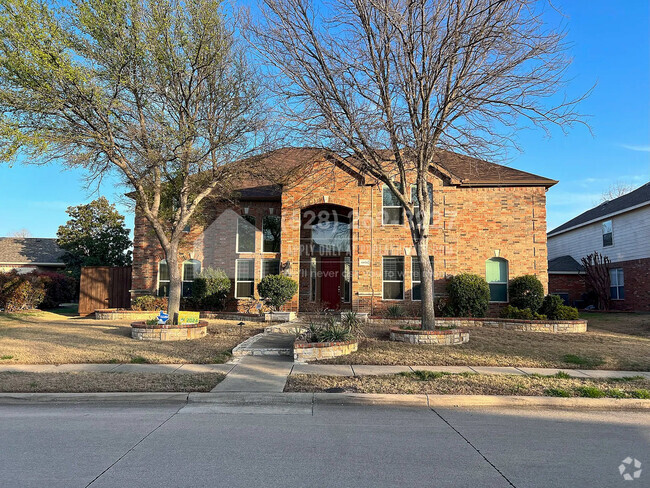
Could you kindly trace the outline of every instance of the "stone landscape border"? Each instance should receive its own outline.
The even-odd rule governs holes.
[[[206,336],[208,323],[205,321],[201,321],[195,324],[182,324],[178,325],[158,324],[147,324],[143,321],[138,321],[131,324],[131,337],[138,340],[153,341],[176,341],[197,339]]]
[[[412,330],[396,328],[390,328],[390,340],[393,341],[415,344],[450,345],[457,345],[469,342],[469,331],[460,328],[436,330]]]
[[[358,342],[355,340],[351,341],[329,342],[321,342],[311,343],[301,340],[296,340],[294,343],[293,353],[295,362],[304,362],[312,360],[329,359],[335,357],[349,354],[358,350]]]
[[[444,327],[470,328],[474,327],[497,328],[507,330],[511,330],[531,332],[560,333],[583,333],[587,331],[587,321],[582,319],[578,320],[528,320],[497,318],[466,318],[444,317],[436,317],[436,323]],[[403,326],[420,326],[420,318],[390,318],[372,317],[371,323],[376,324],[394,326],[398,325]]]
[[[116,321],[125,320],[146,320],[156,318],[159,312],[158,310],[154,311],[144,311],[120,309],[99,309],[95,310],[95,320],[112,320]],[[259,314],[254,314],[227,312],[201,311],[200,316],[202,319],[248,321],[264,321],[264,316]]]

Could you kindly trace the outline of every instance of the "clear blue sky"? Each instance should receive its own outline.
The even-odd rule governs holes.
[[[520,133],[518,142],[524,153],[513,155],[511,166],[561,181],[547,193],[548,230],[593,206],[603,191],[616,181],[637,185],[650,181],[650,4],[647,0],[628,0],[621,2],[606,0],[552,0],[565,13],[574,60],[570,73],[572,78],[571,91],[577,94],[598,83],[592,95],[581,107],[581,111],[592,116],[589,121],[593,131],[593,137],[585,128],[577,127],[566,136],[556,131],[549,140],[542,131],[528,131]],[[83,172],[79,170],[66,171],[56,166],[32,166],[0,164],[0,236],[26,227],[35,237],[54,237],[58,226],[68,220],[64,210],[69,206],[89,202],[98,195],[84,188]],[[116,186],[116,180],[108,178],[99,191],[114,203],[125,190]],[[133,214],[127,213],[126,220],[129,227],[133,226]],[[117,206],[126,212],[126,207]]]

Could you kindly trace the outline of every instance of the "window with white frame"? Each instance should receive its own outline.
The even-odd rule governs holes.
[[[412,184],[411,189],[411,200],[414,204],[414,210],[413,214],[416,222],[420,222],[420,208],[419,201],[417,193],[417,186]],[[429,210],[430,216],[429,223],[433,225],[433,187],[432,183],[427,183],[427,191],[430,204],[429,205]]]
[[[624,274],[622,268],[615,268],[609,270],[610,278],[610,295],[612,300],[623,300],[625,296],[624,293]]]
[[[254,259],[236,259],[235,282],[235,298],[250,298],[254,296]]]
[[[506,259],[494,257],[487,260],[486,263],[486,281],[488,282],[490,290],[490,302],[508,302],[508,263]]]
[[[403,208],[399,199],[390,189],[387,185],[383,185],[382,206],[382,221],[383,225],[401,225],[404,223],[403,216]],[[401,189],[401,184],[397,183],[396,186]]]
[[[613,221],[609,220],[602,223],[602,233],[603,247],[608,247],[613,245],[613,231],[612,222]]]
[[[404,256],[385,256],[383,259],[383,267],[382,296],[384,300],[402,300],[404,296]]]
[[[276,259],[262,259],[261,276],[262,279],[269,275],[280,275],[280,260]]]
[[[248,215],[240,215],[237,221],[237,239],[236,247],[238,253],[250,253],[255,252],[255,236],[256,230],[255,217]]]
[[[421,280],[420,265],[418,256],[411,256],[412,288],[411,297],[413,301],[421,301]],[[431,267],[433,273],[433,256],[429,256]]]
[[[158,296],[163,297],[169,296],[170,280],[169,272],[169,268],[166,260],[164,259],[159,262],[158,267],[158,276],[157,283],[158,281],[157,290]]]
[[[263,252],[269,252],[278,253],[280,252],[281,234],[281,217],[274,215],[269,215],[264,217],[262,223],[263,245]]]
[[[191,259],[183,262],[182,287],[182,297],[190,297],[192,294],[192,285],[194,280],[199,274],[201,270],[201,265],[199,261],[194,259]]]

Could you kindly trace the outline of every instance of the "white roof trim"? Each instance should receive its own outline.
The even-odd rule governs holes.
[[[604,215],[595,219],[582,223],[576,225],[569,228],[547,234],[548,238],[580,228],[612,217],[618,215],[640,208],[645,206],[650,205],[650,201],[647,201],[640,204],[626,208],[617,212],[612,213]]]

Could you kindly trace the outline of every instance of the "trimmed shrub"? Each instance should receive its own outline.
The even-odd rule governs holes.
[[[502,309],[500,315],[501,318],[517,319],[524,320],[543,320],[548,319],[546,315],[537,313],[533,313],[529,308],[522,309],[509,305],[508,305]]]
[[[454,317],[483,317],[488,309],[490,294],[489,286],[485,279],[481,276],[467,273],[463,273],[455,276],[451,279],[447,287],[449,298],[448,304],[449,310]]]
[[[45,295],[44,299],[39,307],[43,309],[54,308],[58,307],[62,303],[72,302],[75,298],[77,285],[77,281],[72,277],[53,272],[42,272],[38,273],[34,272],[29,274],[41,281],[44,287]]]
[[[45,297],[45,288],[42,280],[32,273],[28,274],[20,275],[15,270],[5,273],[0,273],[0,309],[9,312],[37,308],[43,301]]]
[[[231,288],[231,280],[223,269],[217,269],[208,267],[203,269],[200,274],[196,277],[192,285],[192,297],[199,303],[193,302],[194,307],[201,307],[206,310],[216,311],[223,310],[225,306],[225,300]]]
[[[515,278],[510,281],[509,288],[509,300],[511,305],[520,309],[528,308],[533,312],[537,312],[541,307],[544,297],[544,291],[543,286],[539,279],[534,275],[524,275]]]
[[[145,295],[143,296],[139,296],[133,299],[131,305],[131,310],[146,311],[152,311],[167,310],[168,306],[168,301],[167,297],[159,297],[151,295]]]
[[[400,306],[398,305],[390,305],[386,310],[386,317],[391,318],[397,318],[404,317],[406,314],[405,310]]]
[[[277,310],[293,297],[298,290],[298,283],[292,279],[284,275],[268,275],[260,281],[257,287],[260,297],[268,303],[272,310]]]
[[[579,320],[579,314],[577,308],[563,305],[561,305],[558,310],[557,315],[557,320]]]
[[[557,320],[558,315],[560,307],[563,306],[563,302],[562,298],[556,295],[551,295],[549,294],[544,297],[542,304],[540,308],[540,313],[546,314],[548,318],[552,320]]]

